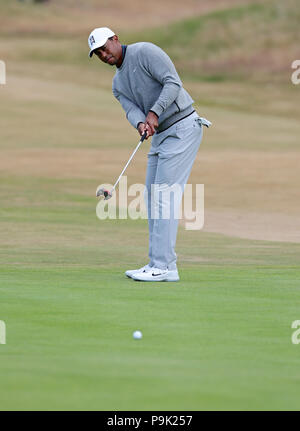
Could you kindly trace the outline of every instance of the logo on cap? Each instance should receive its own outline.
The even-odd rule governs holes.
[[[91,36],[89,40],[90,40],[91,45],[95,43],[95,41],[94,36]]]

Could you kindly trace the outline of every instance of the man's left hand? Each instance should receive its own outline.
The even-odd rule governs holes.
[[[154,112],[150,111],[147,116],[145,122],[145,123],[147,126],[148,136],[152,136],[156,132],[156,128],[158,128],[158,117]]]

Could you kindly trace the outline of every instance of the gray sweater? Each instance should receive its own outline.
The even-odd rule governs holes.
[[[193,111],[192,106],[193,100],[183,87],[174,65],[166,53],[156,45],[146,42],[141,42],[127,46],[126,55],[120,68],[117,68],[113,81],[112,87],[114,95],[121,104],[126,114],[128,120],[136,129],[139,122],[144,122],[149,110],[154,111],[159,117],[159,126],[158,131],[170,123],[174,122]]]

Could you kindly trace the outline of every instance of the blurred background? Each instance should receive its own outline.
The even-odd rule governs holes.
[[[0,57],[7,65],[7,86],[1,86],[1,171],[9,181],[5,189],[10,197],[15,196],[13,189],[8,192],[8,187],[19,187],[18,177],[23,186],[29,181],[46,181],[49,188],[52,178],[63,186],[68,180],[85,195],[91,195],[96,185],[104,181],[112,181],[137,138],[135,131],[127,123],[121,108],[111,95],[111,83],[114,71],[97,60],[88,58],[87,37],[92,29],[99,26],[109,26],[118,34],[121,41],[126,44],[138,41],[150,41],[162,47],[173,60],[186,88],[194,98],[199,114],[210,119],[214,124],[204,138],[201,150],[203,158],[198,158],[191,181],[206,184],[206,230],[257,239],[299,240],[297,187],[299,178],[296,170],[299,129],[299,87],[291,83],[291,63],[299,57],[299,1],[199,0],[153,2],[93,1],[50,0],[42,2],[1,0],[0,31]],[[145,150],[140,152],[136,165],[127,173],[131,182],[144,182]]]
[[[299,97],[300,87],[291,83],[292,61],[300,59],[299,42],[300,0],[171,0],[157,1],[59,0],[37,1],[0,0],[0,59],[6,63],[6,85],[0,85],[0,173],[1,282],[0,318],[8,323],[10,341],[0,358],[4,399],[0,403],[6,408],[152,408],[283,408],[290,408],[297,403],[295,376],[299,367],[286,345],[291,321],[297,318],[296,288],[300,277],[294,272],[299,264],[300,220],[299,179]],[[178,255],[184,283],[173,291],[139,289],[122,279],[125,269],[144,265],[147,258],[147,224],[145,220],[119,220],[102,222],[96,218],[95,188],[103,182],[113,183],[138,141],[138,134],[129,124],[111,91],[114,69],[88,56],[88,34],[100,25],[110,27],[124,44],[145,41],[153,42],[165,50],[174,62],[185,87],[193,97],[198,114],[212,120],[213,126],[206,131],[189,182],[205,184],[205,225],[202,231],[192,232],[180,227],[178,238]],[[144,182],[149,141],[139,151],[127,172],[128,184]],[[133,357],[124,340],[131,330],[148,328],[149,346],[143,353],[135,345]],[[169,337],[157,348],[161,327]],[[284,298],[281,293],[288,281],[292,287]],[[221,327],[223,339],[213,345],[209,341],[218,339]],[[252,315],[251,326],[240,322]],[[181,395],[176,394],[177,383],[184,389]],[[266,344],[259,337],[263,326],[264,331]],[[263,303],[271,315],[264,314]],[[198,336],[204,327],[206,336]],[[218,358],[224,358],[223,369]]]

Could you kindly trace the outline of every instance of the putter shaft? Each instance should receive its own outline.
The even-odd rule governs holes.
[[[116,182],[113,187],[111,191],[111,194],[114,191],[122,176],[133,158],[135,154],[146,137],[147,136],[147,132],[145,132],[142,136],[140,141],[129,159],[122,171]]]

